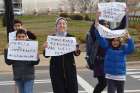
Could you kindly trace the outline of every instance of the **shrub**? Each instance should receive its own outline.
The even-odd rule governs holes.
[[[88,14],[85,15],[85,20],[88,21],[90,21],[91,20]]]
[[[68,13],[60,13],[59,17],[60,16],[61,17],[65,17],[65,18],[69,17]]]
[[[74,15],[70,15],[70,18],[73,20],[83,20],[84,19],[82,15],[78,14],[72,14]]]

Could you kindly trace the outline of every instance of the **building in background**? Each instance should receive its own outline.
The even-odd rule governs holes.
[[[85,12],[83,13],[87,12],[91,12],[90,13],[95,11],[96,10],[96,6],[98,2],[103,2],[114,1],[118,1],[125,2],[127,1],[129,7],[130,5],[131,10],[138,10],[138,9],[140,6],[140,0],[82,0],[82,3],[81,0],[13,0],[14,13],[18,15],[23,14],[23,13],[26,14],[35,14],[40,13],[38,14],[47,13],[50,11],[53,12],[59,11],[70,12]],[[0,0],[0,12],[3,12],[4,10],[4,5],[3,1],[5,0]]]
[[[49,11],[47,10],[52,11],[56,11],[60,8],[59,4],[60,5],[61,0],[13,0],[13,8],[16,13],[17,9],[19,11],[24,12],[24,14],[33,14],[35,12],[41,13],[45,13]],[[4,10],[4,5],[3,0],[0,0],[0,10]]]

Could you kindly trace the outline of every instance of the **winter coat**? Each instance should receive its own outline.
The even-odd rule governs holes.
[[[34,80],[35,77],[34,73],[35,75],[34,71],[35,72],[34,64],[35,65],[39,64],[40,59],[39,59],[36,61],[26,61],[22,60],[24,61],[18,60],[13,60],[7,59],[7,55],[8,51],[9,50],[5,49],[4,54],[5,61],[7,65],[12,65],[13,70],[14,80]]]

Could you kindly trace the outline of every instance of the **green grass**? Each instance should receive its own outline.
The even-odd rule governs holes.
[[[31,31],[37,35],[37,38],[39,42],[39,52],[42,53],[43,49],[42,44],[46,41],[47,35],[50,35],[55,32],[55,21],[58,16],[58,15],[53,14],[55,15],[47,15],[31,16],[21,16],[15,17],[23,21],[24,25],[27,29]],[[91,22],[82,20],[80,21],[68,19],[68,32],[75,36],[76,38],[77,36],[78,43],[85,43],[85,39],[87,31],[89,31],[91,24]],[[0,54],[4,53],[3,52],[3,50],[6,46],[6,32],[4,27],[2,27],[2,19],[0,16],[0,41],[1,39],[0,46]],[[140,30],[136,29],[134,28],[136,27],[132,27],[128,29],[130,30],[129,31],[132,36],[135,40],[135,42],[139,41],[140,39]],[[135,52],[135,53],[128,57],[128,60],[139,60],[140,54],[140,49],[137,49]],[[94,16],[93,17],[94,19]]]

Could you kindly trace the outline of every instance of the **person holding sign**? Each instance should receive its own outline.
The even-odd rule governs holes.
[[[78,89],[77,76],[76,67],[74,57],[74,55],[77,56],[81,55],[80,54],[79,45],[77,45],[76,48],[76,50],[62,55],[55,56],[51,56],[50,65],[50,74],[53,90],[54,93],[78,93]],[[56,33],[52,36],[56,36],[60,38],[60,37],[64,38],[62,37],[72,37],[72,35],[68,34],[67,31],[67,21],[62,17],[61,17],[56,20]],[[46,44],[45,42],[44,46],[45,48],[49,47],[47,42]],[[49,56],[45,56],[45,52],[44,50],[44,55],[47,59],[48,57]],[[47,55],[47,52],[46,53]]]
[[[95,32],[96,28],[95,27],[95,22],[93,22],[93,24],[91,26],[90,30],[87,34],[86,41],[86,59],[88,66],[89,69],[93,70],[94,74],[94,77],[97,78],[98,82],[95,87],[93,91],[93,93],[100,93],[105,89],[106,85],[106,80],[104,72],[104,64],[105,50],[100,46],[98,41],[97,40],[95,34],[96,36]],[[99,23],[107,27],[109,27],[109,23],[104,21],[105,20],[100,20]]]
[[[40,58],[39,60],[39,55],[36,61],[34,60],[35,61],[29,60],[18,60],[14,59],[16,60],[9,59],[7,58],[8,54],[8,50],[6,48],[5,50],[5,56],[4,54],[6,64],[8,65],[12,65],[13,69],[13,73],[15,82],[19,92],[17,93],[33,93],[33,86],[35,77],[34,73],[35,73],[34,65],[35,65],[39,64]],[[16,40],[21,41],[27,41],[28,39],[26,31],[22,29],[18,29],[20,30],[17,30],[16,36]]]
[[[9,33],[9,41],[16,40],[16,32],[20,29],[24,29],[26,31],[27,35],[30,40],[36,40],[36,36],[30,31],[27,31],[27,30],[23,28],[23,24],[22,21],[21,21],[17,19],[15,19],[14,22],[14,31]]]
[[[87,34],[86,39],[86,59],[88,66],[89,69],[93,70],[94,73],[94,77],[97,78],[98,82],[95,87],[93,91],[93,93],[101,93],[105,88],[107,84],[106,85],[106,80],[104,70],[104,65],[105,53],[105,49],[101,47],[97,39],[96,40],[96,35],[95,31],[98,30],[95,26],[95,22],[96,24],[95,20],[91,26],[90,30]],[[127,25],[127,16],[124,16],[118,27],[114,28],[115,30],[120,29],[125,29]],[[109,22],[105,20],[99,20],[99,24],[100,24],[105,27],[109,29],[110,27],[110,22]],[[100,12],[97,12],[98,15],[97,16],[101,14]]]
[[[105,53],[104,66],[105,78],[107,79],[107,83],[108,89],[107,88],[108,93],[116,93],[115,91],[117,91],[117,93],[125,93],[124,92],[124,85],[126,78],[126,59],[125,61],[126,55],[127,55],[133,52],[134,50],[134,43],[132,39],[129,34],[130,33],[126,33],[124,37],[127,37],[127,41],[126,43],[122,43],[121,37],[113,38],[112,38],[108,40],[107,38],[101,37],[98,31],[99,30],[95,30],[96,38],[98,41],[100,46],[105,49]],[[99,16],[100,15],[97,11],[96,23],[95,21],[95,27],[97,28],[99,24],[99,20],[98,22]]]

